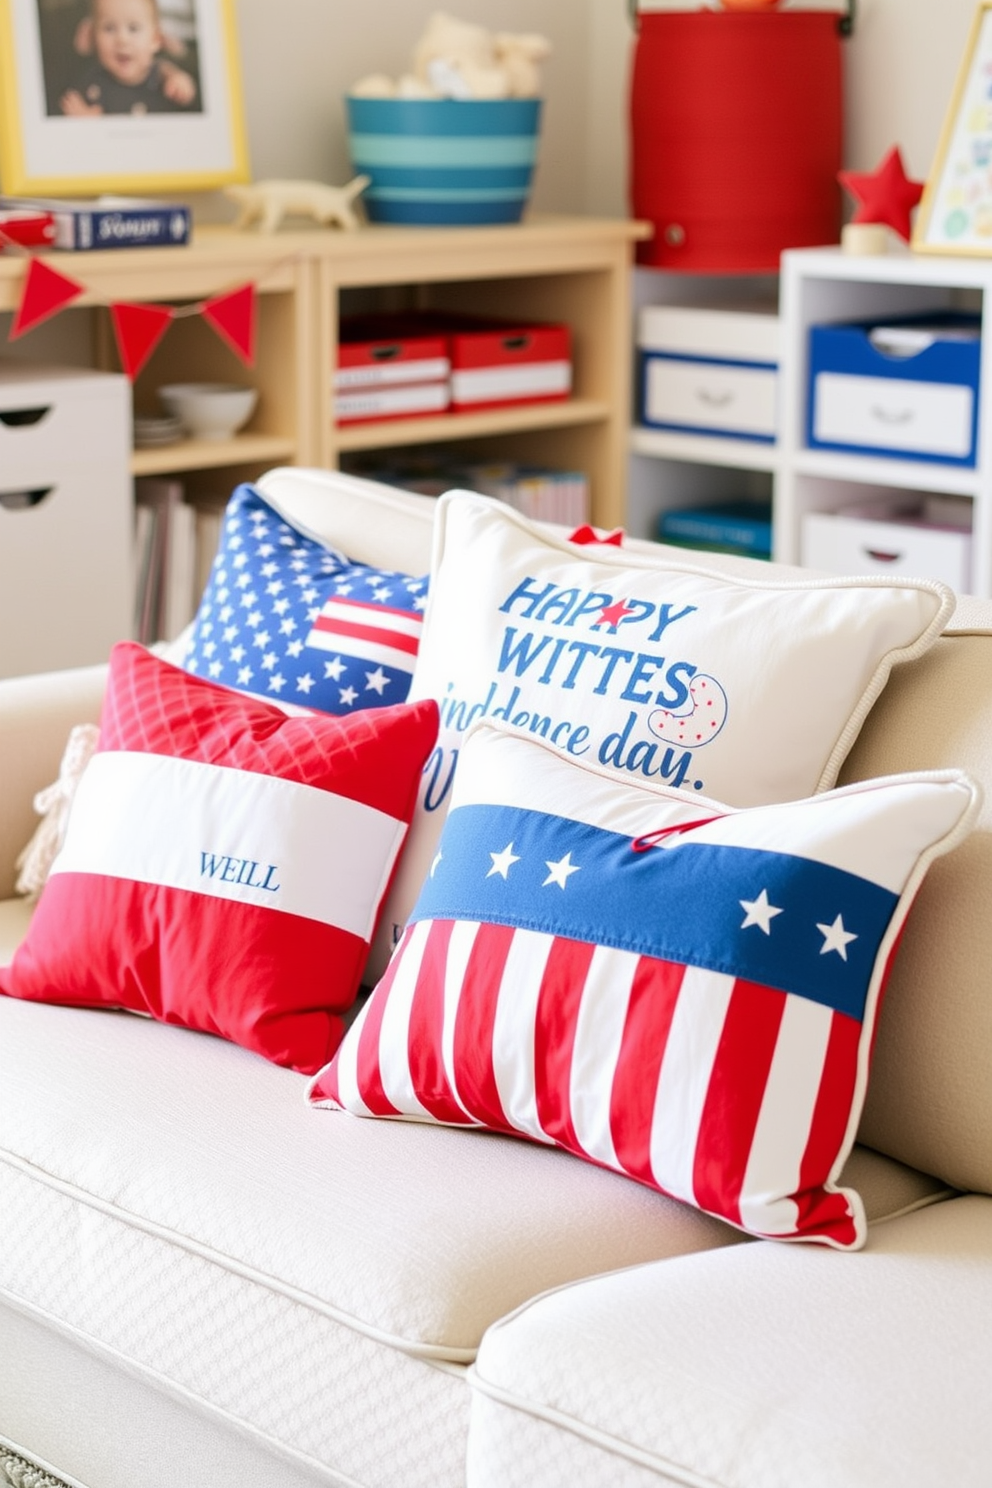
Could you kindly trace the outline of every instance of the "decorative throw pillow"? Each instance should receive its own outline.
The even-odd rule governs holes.
[[[208,679],[282,705],[289,704],[339,715],[402,702],[407,697],[421,630],[428,580],[353,562],[287,520],[250,484],[237,487],[224,516],[218,550],[182,662],[186,669]]]
[[[366,711],[343,720],[319,714],[292,715],[194,677],[128,642],[113,650],[98,745],[80,781],[61,846],[24,941],[10,966],[0,971],[0,992],[30,1000],[121,1007],[226,1037],[281,1063],[312,1074],[332,1054],[342,1034],[341,1014],[355,998],[375,921],[411,818],[421,768],[436,736],[437,708],[431,701]]]
[[[465,743],[439,851],[393,960],[332,1062],[310,1085],[310,1100],[362,1115],[399,1116],[519,1134],[610,1167],[758,1235],[855,1247],[865,1239],[864,1213],[858,1194],[836,1185],[860,1118],[882,982],[913,895],[930,861],[965,836],[978,811],[979,791],[966,775],[952,771],[888,777],[792,803],[736,811],[653,783],[618,780],[600,767],[574,764],[546,743],[483,723]]]
[[[601,764],[625,779],[648,780],[708,794],[738,807],[803,797],[830,786],[894,664],[923,654],[944,627],[954,603],[950,589],[931,580],[745,577],[672,558],[662,549],[657,557],[601,545],[580,550],[496,501],[459,491],[439,498],[429,604],[410,697],[435,697],[442,715],[438,744],[428,763],[408,848],[382,921],[372,974],[379,975],[432,859],[465,730],[478,718],[506,720],[579,760]]]

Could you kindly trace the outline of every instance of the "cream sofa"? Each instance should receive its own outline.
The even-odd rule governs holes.
[[[917,767],[962,766],[986,785],[987,813],[974,836],[931,870],[909,922],[882,1017],[868,1104],[846,1175],[864,1196],[871,1226],[867,1247],[854,1255],[745,1239],[727,1226],[572,1157],[499,1136],[331,1116],[306,1106],[303,1078],[222,1041],[124,1014],[0,1001],[0,1457],[13,1484],[43,1483],[15,1455],[84,1488],[307,1488],[319,1484],[388,1488],[604,1488],[665,1483],[727,1488],[987,1488],[992,1481],[992,928],[992,604],[962,600],[951,629],[925,658],[898,669],[871,714],[841,776],[843,782]],[[0,957],[13,951],[30,913],[13,894],[15,856],[33,830],[32,795],[53,778],[71,725],[98,718],[103,669],[0,683]],[[272,495],[357,558],[424,572],[429,558],[432,503],[340,478],[285,470],[262,480]]]

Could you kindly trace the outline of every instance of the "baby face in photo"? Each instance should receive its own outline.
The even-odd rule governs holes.
[[[130,86],[140,85],[148,77],[163,43],[155,0],[94,0],[93,15],[93,45],[99,62],[117,81]]]

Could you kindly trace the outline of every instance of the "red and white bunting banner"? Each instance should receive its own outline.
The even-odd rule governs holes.
[[[255,285],[249,282],[230,292],[206,301],[201,308],[202,316],[241,359],[247,366],[253,366],[255,358],[256,302]]]
[[[84,286],[52,268],[40,258],[31,258],[26,272],[19,305],[9,333],[9,340],[16,339],[40,323],[54,315],[86,291]]]
[[[134,380],[153,352],[173,319],[173,310],[155,305],[133,304],[117,302],[110,306],[116,340],[123,370],[130,380]]]

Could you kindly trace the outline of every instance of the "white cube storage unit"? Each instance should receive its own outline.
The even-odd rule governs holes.
[[[821,515],[867,520],[856,514],[883,501],[901,508],[911,496],[928,505],[950,496],[963,502],[968,520],[965,531],[920,530],[899,536],[916,574],[950,578],[956,590],[992,597],[992,333],[987,313],[992,293],[992,258],[920,254],[898,248],[879,256],[856,256],[835,248],[794,249],[784,253],[778,284],[778,416],[775,442],[708,432],[689,424],[666,426],[649,422],[643,396],[639,424],[632,430],[628,529],[639,536],[651,536],[663,511],[727,500],[773,500],[773,558],[788,564],[825,565],[825,549],[810,538]],[[717,292],[722,303],[748,291],[747,280],[695,284],[689,277],[639,271],[634,278],[639,304],[684,326],[701,297]],[[873,572],[892,573],[896,545],[871,541]],[[832,549],[830,563],[856,569],[854,547]],[[950,334],[913,343],[914,330],[943,323]],[[835,544],[844,525],[826,529]],[[825,341],[851,343],[825,352]],[[890,332],[871,341],[871,326]]]
[[[0,360],[0,677],[104,661],[113,643],[131,634],[133,591],[133,508],[129,461],[131,442],[131,394],[126,377],[115,374]]]
[[[778,380],[779,332],[777,315],[773,311],[724,309],[681,306],[647,306],[640,313],[637,338],[642,364],[642,417],[645,427],[773,443],[776,437]]]

